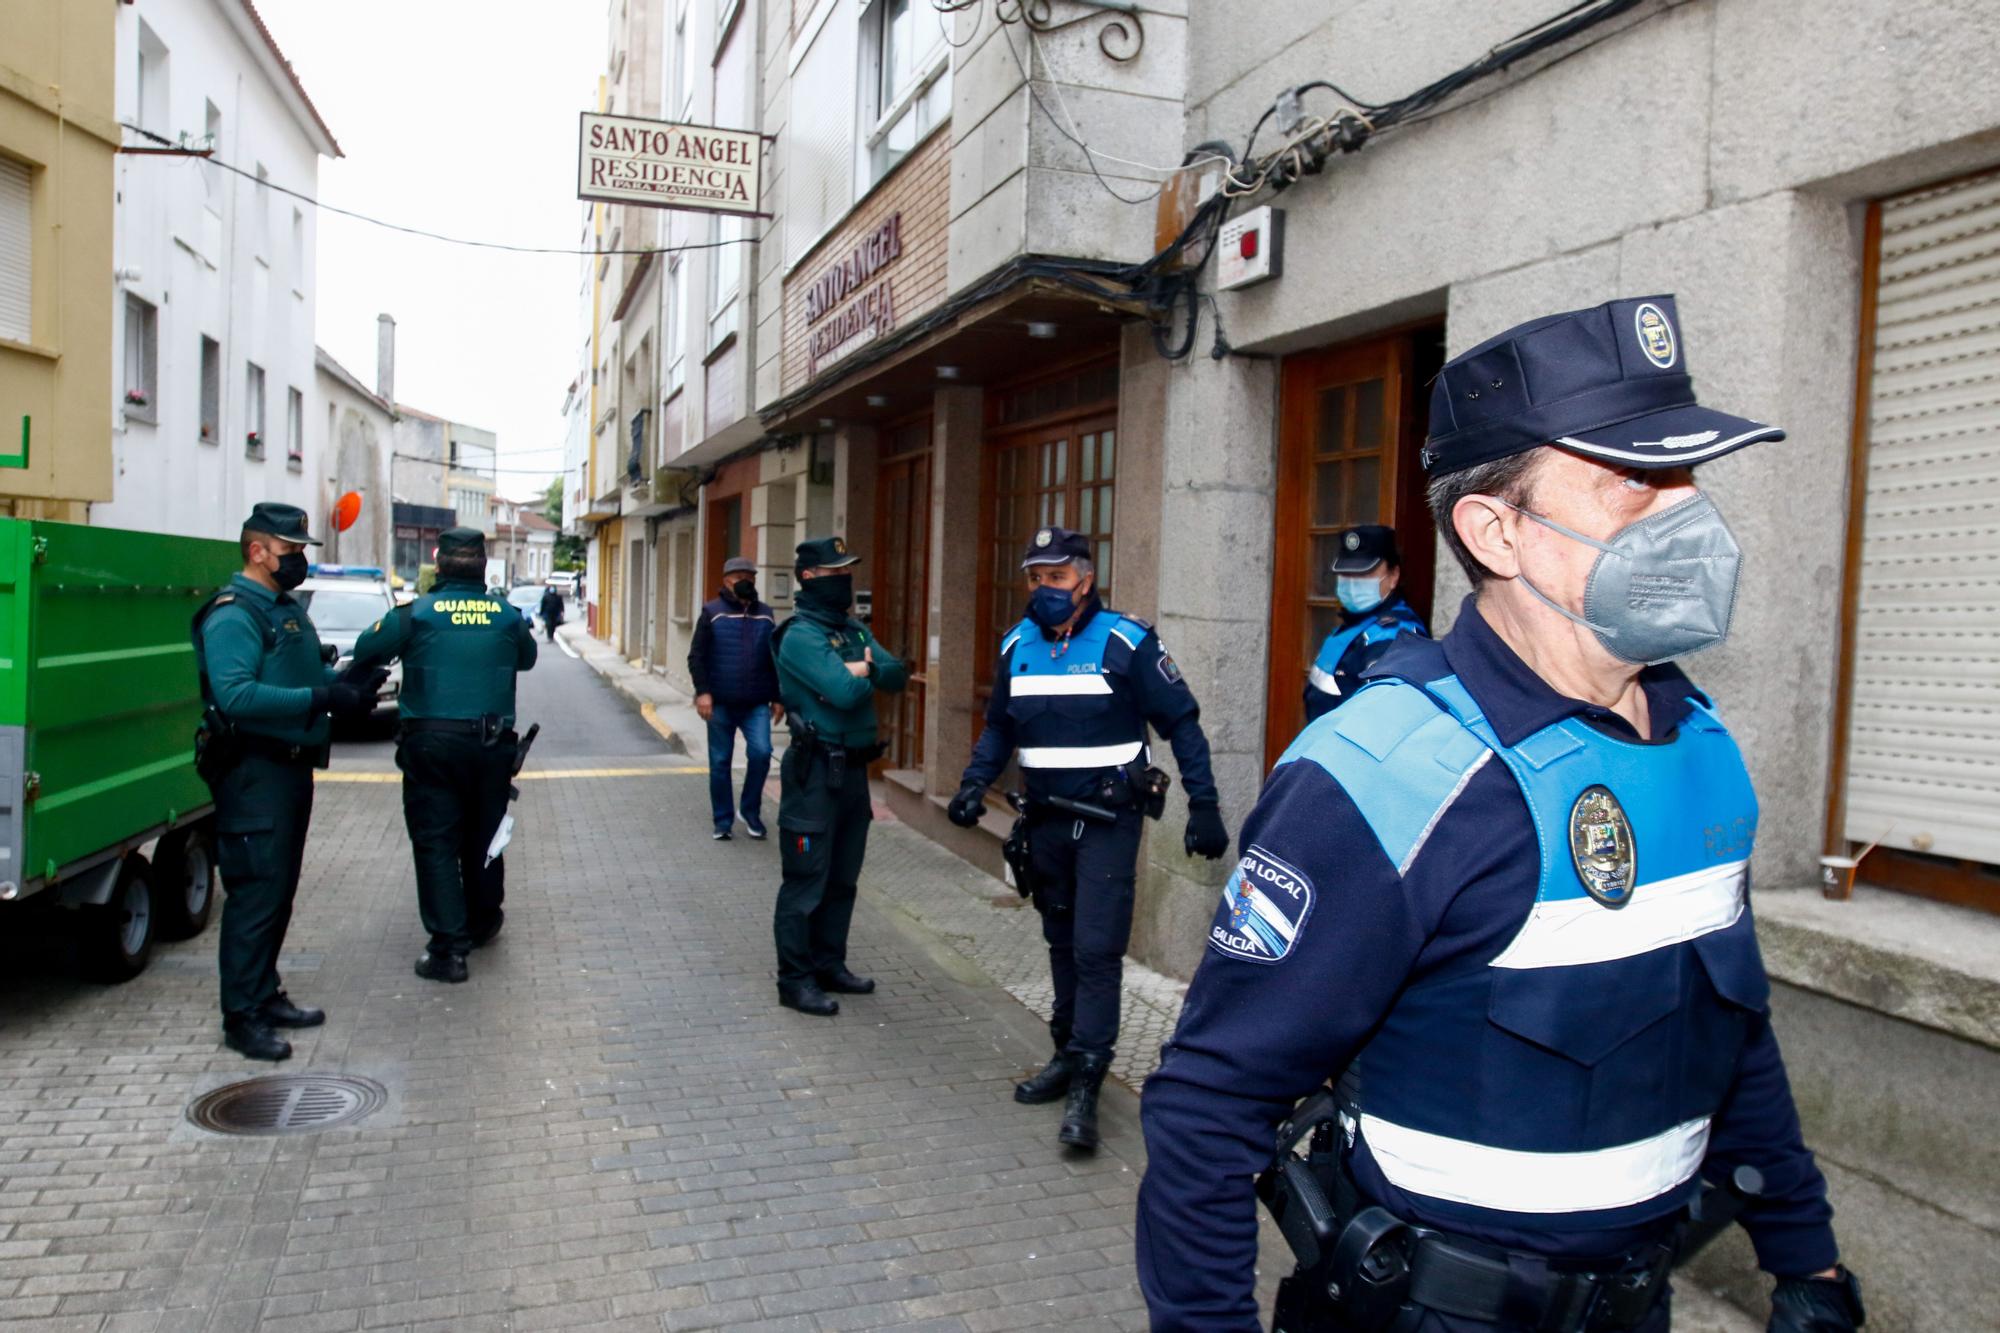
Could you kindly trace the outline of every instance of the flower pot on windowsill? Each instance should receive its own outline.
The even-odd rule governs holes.
[[[144,408],[150,406],[150,396],[142,390],[134,389],[128,389],[124,396],[124,400],[127,405]]]
[[[246,434],[246,452],[261,457],[263,452],[260,432],[253,431]]]

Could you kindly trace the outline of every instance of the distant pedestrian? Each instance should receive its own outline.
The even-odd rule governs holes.
[[[437,540],[437,581],[429,592],[377,622],[360,637],[353,657],[358,668],[401,658],[405,669],[396,760],[404,775],[403,804],[415,860],[419,909],[430,943],[414,969],[424,979],[452,983],[468,979],[467,953],[498,935],[504,920],[504,858],[486,856],[507,808],[518,739],[514,729],[517,673],[534,667],[538,653],[529,624],[498,594],[485,590],[485,536],[474,528],[447,529]]]
[[[847,941],[872,810],[866,769],[880,755],[874,694],[901,692],[909,670],[851,616],[853,557],[840,537],[805,541],[796,548],[797,610],[774,638],[780,689],[790,716],[791,742],[781,766],[782,790],[779,818],[783,878],[774,918],[780,1004],[812,1015],[832,1016],[840,1007],[827,993],[870,994],[875,981],[853,974],[846,964]]]
[[[288,595],[308,574],[306,514],[294,506],[267,502],[256,505],[239,536],[244,569],[197,611],[191,629],[206,714],[200,768],[214,795],[218,836],[217,858],[226,893],[220,932],[219,967],[225,1044],[252,1059],[284,1060],[292,1048],[273,1028],[305,1028],[324,1023],[324,1010],[296,1006],[282,988],[277,966],[296,895],[313,801],[313,771],[329,761],[330,713],[344,718],[369,716],[386,673],[355,667],[337,677],[303,607]]]
[[[721,594],[704,605],[696,624],[688,661],[697,711],[706,724],[714,840],[730,840],[736,812],[732,776],[736,732],[743,733],[747,767],[739,808],[749,837],[760,840],[767,835],[761,816],[761,800],[772,757],[772,727],[784,720],[772,647],[776,613],[757,597],[754,560],[735,556],[724,563]]]
[[[547,641],[551,643],[555,641],[557,629],[564,619],[564,600],[559,590],[551,584],[545,588],[540,600],[539,609]]]

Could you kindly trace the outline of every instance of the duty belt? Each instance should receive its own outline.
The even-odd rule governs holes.
[[[1549,1333],[1616,1333],[1641,1326],[1661,1301],[1670,1272],[1728,1226],[1764,1185],[1756,1169],[1740,1165],[1724,1185],[1706,1182],[1680,1218],[1665,1221],[1663,1239],[1604,1260],[1561,1260],[1503,1249],[1400,1219],[1361,1198],[1340,1151],[1342,1098],[1325,1090],[1298,1107],[1280,1128],[1278,1159],[1258,1181],[1258,1190],[1300,1264],[1279,1286],[1273,1333],[1314,1333],[1318,1329],[1388,1330],[1409,1307]],[[1309,1153],[1302,1159],[1291,1149],[1310,1135]]]
[[[477,737],[483,734],[484,728],[482,720],[476,719],[425,718],[402,719],[399,723],[399,730],[405,734],[439,733],[465,735]]]
[[[470,737],[490,746],[503,740],[511,733],[506,719],[497,715],[486,715],[477,719],[431,718],[412,718],[399,720],[399,735],[432,734],[461,735]]]
[[[318,766],[325,752],[326,746],[290,742],[238,730],[236,742],[243,754],[278,763]]]

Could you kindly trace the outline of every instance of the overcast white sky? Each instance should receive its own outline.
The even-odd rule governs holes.
[[[257,0],[258,7],[347,156],[320,164],[319,197],[331,204],[448,235],[516,244],[575,247],[583,215],[575,194],[578,112],[591,108],[605,43],[607,10],[601,0],[517,0],[499,4],[441,0]],[[512,254],[467,248],[395,233],[322,211],[317,234],[317,341],[367,384],[375,383],[377,313],[389,312],[398,320],[397,398],[406,404],[498,433],[500,493],[522,499],[538,494],[561,469],[562,397],[575,365],[579,260],[573,256]]]

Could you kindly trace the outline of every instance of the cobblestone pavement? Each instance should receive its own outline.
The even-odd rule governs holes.
[[[1143,1166],[1134,1095],[1118,1086],[1106,1093],[1106,1148],[1094,1157],[1062,1157],[1053,1144],[1057,1109],[1015,1106],[1008,1083],[1044,1056],[1046,1035],[1029,1010],[1042,980],[1033,917],[1004,903],[1010,892],[896,823],[876,827],[851,961],[882,984],[827,1022],[774,1006],[768,912],[778,864],[773,845],[708,840],[704,778],[685,757],[646,742],[635,717],[575,660],[552,654],[524,688],[524,714],[549,722],[522,790],[505,933],[473,957],[470,984],[437,987],[409,971],[421,944],[395,774],[379,745],[347,746],[321,785],[303,890],[283,966],[293,995],[331,1010],[328,1026],[301,1034],[287,1071],[358,1073],[387,1086],[388,1105],[357,1125],[294,1138],[226,1138],[192,1127],[183,1112],[198,1093],[261,1072],[219,1047],[211,933],[161,949],[148,973],[118,989],[76,982],[61,951],[18,939],[0,942],[0,1325],[35,1330],[667,1329],[793,1330],[1143,1328],[1130,1251],[1133,1195]]]
[[[961,957],[866,903],[857,919],[852,962],[883,985],[828,1023],[775,1007],[768,914],[778,855],[771,844],[709,842],[703,780],[680,755],[589,757],[536,752],[543,779],[523,783],[505,933],[475,956],[469,985],[438,987],[410,975],[421,942],[394,772],[375,756],[343,762],[319,787],[314,836],[284,968],[291,993],[332,1013],[327,1027],[304,1033],[288,1069],[365,1074],[389,1088],[389,1105],[358,1125],[295,1138],[225,1139],[184,1121],[191,1097],[256,1069],[219,1047],[210,935],[163,949],[147,974],[114,990],[72,981],[59,958],[7,967],[0,990],[0,1321],[45,1329],[664,1328],[770,1329],[1137,1327],[1144,1323],[1130,1260],[1131,1205],[1139,1168],[1135,1100],[1118,1092],[1107,1111],[1108,1148],[1094,1158],[1063,1159],[1054,1147],[1055,1109],[1015,1106],[1008,1083],[1043,1054],[1038,1025]]]

